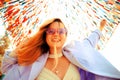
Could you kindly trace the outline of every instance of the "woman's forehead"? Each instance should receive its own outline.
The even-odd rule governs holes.
[[[65,27],[63,23],[61,22],[52,22],[49,27],[50,28],[64,28]]]

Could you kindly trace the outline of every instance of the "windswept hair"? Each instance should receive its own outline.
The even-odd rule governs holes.
[[[39,57],[43,54],[47,53],[49,51],[49,47],[47,43],[46,42],[46,30],[49,26],[52,22],[50,24],[46,25],[48,26],[40,27],[40,30],[34,35],[28,39],[27,40],[27,41],[20,42],[22,43],[17,47],[15,51],[16,51],[18,60],[18,64],[23,65],[29,65],[35,62],[38,58]],[[58,21],[56,22],[61,22],[61,20],[59,19],[55,19],[53,22],[55,22]]]

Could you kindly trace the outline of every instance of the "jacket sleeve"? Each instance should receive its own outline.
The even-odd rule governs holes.
[[[2,62],[1,70],[3,74],[5,74],[4,80],[28,80],[30,71],[31,69],[31,65],[24,67],[26,66],[22,66],[18,65],[17,60],[18,59],[9,56],[8,54],[12,52],[10,51],[6,51],[6,53],[4,55]]]
[[[10,51],[6,51],[3,57],[2,62],[1,69],[2,73],[5,73],[15,66],[17,62],[17,59],[15,58],[10,57],[8,54],[12,52]]]
[[[89,37],[85,38],[83,42],[86,46],[95,47],[98,42],[100,38],[101,36],[102,38],[102,33],[97,29],[91,33]]]

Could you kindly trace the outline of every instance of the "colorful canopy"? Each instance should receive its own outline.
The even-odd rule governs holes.
[[[103,37],[98,44],[97,48],[99,49],[103,49],[105,45],[109,40],[115,30],[117,26],[120,21],[120,16],[117,14],[120,14],[120,11],[114,8],[114,4],[108,4],[103,0],[95,1],[97,0],[91,1],[93,0],[68,0],[70,1],[64,0],[0,0],[0,18],[1,18],[3,22],[2,27],[3,25],[6,30],[6,31],[11,40],[12,48],[14,48],[22,41],[24,37],[28,37],[32,35],[36,30],[44,19],[53,16],[58,16],[63,18],[66,22],[66,24],[69,28],[71,33],[70,34],[76,38],[74,39],[78,39],[82,40],[82,39],[90,34],[92,30],[98,28],[100,20],[102,19],[106,19],[108,23],[103,31]]]

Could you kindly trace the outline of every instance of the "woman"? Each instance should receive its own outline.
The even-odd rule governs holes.
[[[47,20],[40,26],[40,30],[32,37],[27,40],[29,41],[23,41],[23,43],[18,46],[14,51],[10,52],[6,52],[2,64],[2,72],[5,73],[5,77],[4,80],[103,80],[101,79],[108,80],[113,80],[120,79],[120,72],[111,65],[101,54],[97,52],[94,48],[97,42],[100,38],[100,34],[99,30],[96,30],[92,32],[92,34],[81,43],[78,41],[72,41],[65,45],[66,39],[68,35],[68,31],[66,27],[62,21],[58,18],[54,18],[52,19]],[[103,29],[106,23],[106,21],[104,20],[102,20],[99,28],[101,30]]]

